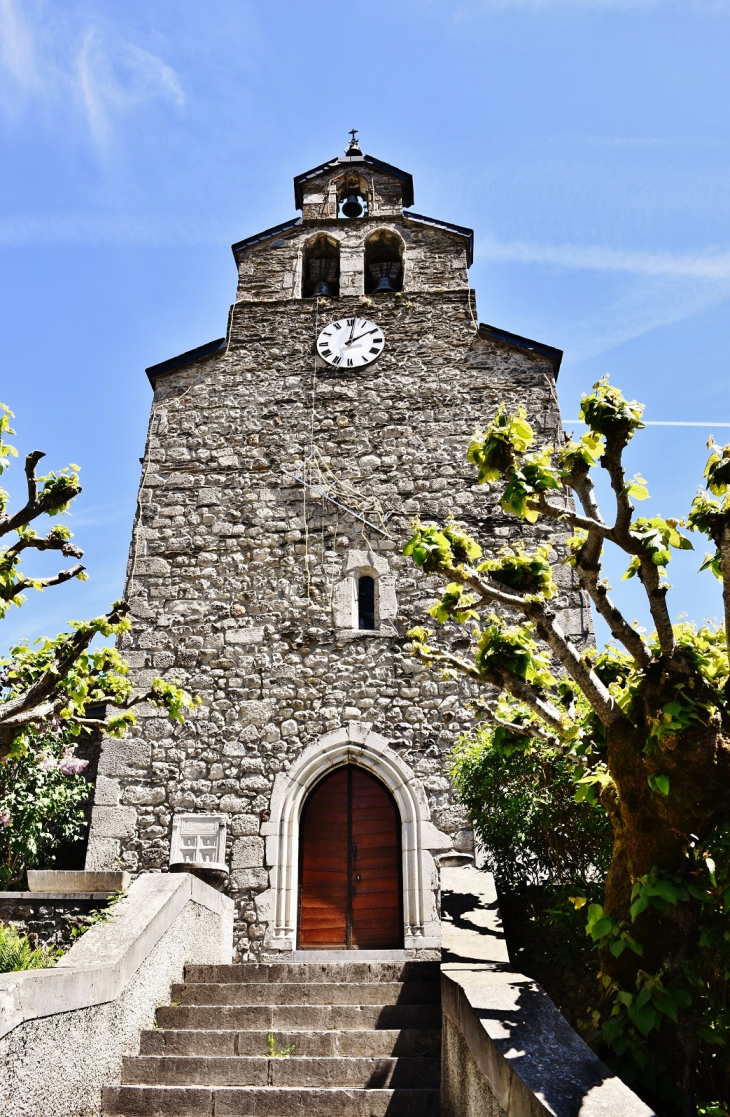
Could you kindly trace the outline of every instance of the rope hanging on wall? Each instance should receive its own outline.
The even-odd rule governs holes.
[[[392,538],[386,529],[389,520],[393,514],[392,510],[386,511],[376,498],[364,496],[348,482],[336,476],[317,447],[313,447],[310,453],[294,472],[282,467],[284,473],[316,496],[329,502],[383,537]]]

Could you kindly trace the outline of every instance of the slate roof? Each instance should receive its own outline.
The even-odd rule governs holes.
[[[210,342],[167,360],[146,368],[145,371],[153,387],[155,378],[164,373],[184,366],[202,358],[206,357],[226,348],[227,340],[225,337]]]
[[[368,155],[361,155],[352,157],[344,156],[336,157],[294,178],[295,205],[297,209],[301,209],[303,204],[303,188],[308,181],[322,174],[338,168],[343,168],[350,165],[365,164],[374,169],[390,175],[401,180],[403,184],[403,205],[409,207],[413,205],[414,200],[412,175],[396,167]]]
[[[557,379],[563,354],[562,350],[508,332],[487,324],[479,323],[479,336],[486,340],[494,340],[506,343],[519,348],[527,350],[546,357],[552,363],[555,381]]]

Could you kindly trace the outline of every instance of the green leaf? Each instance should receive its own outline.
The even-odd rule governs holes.
[[[670,778],[665,774],[656,774],[648,776],[648,783],[650,788],[664,796],[668,796],[670,789]]]
[[[590,927],[590,934],[594,941],[596,941],[609,933],[612,929],[614,925],[612,920],[605,916]]]
[[[634,478],[628,482],[624,489],[624,493],[630,497],[639,500],[644,500],[649,497],[649,493],[645,479],[636,474]]]
[[[646,1036],[656,1027],[658,1018],[656,1011],[651,1005],[647,1004],[641,1008],[631,1005],[628,1009],[629,1018],[641,1033],[642,1035]]]

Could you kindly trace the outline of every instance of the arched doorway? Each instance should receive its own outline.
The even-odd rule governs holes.
[[[403,947],[400,821],[398,809],[390,793],[378,779],[356,765],[345,765],[321,780],[309,795],[302,814],[300,833],[300,887],[299,948],[304,949],[387,949]]]

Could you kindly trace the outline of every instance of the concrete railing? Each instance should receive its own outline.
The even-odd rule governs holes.
[[[445,961],[442,965],[442,1117],[652,1117],[652,1112],[584,1043],[538,984],[511,968],[500,923],[496,892],[491,875],[471,867],[442,870]]]
[[[101,1113],[101,1088],[121,1082],[122,1054],[137,1052],[141,1030],[152,1027],[157,1006],[169,1000],[171,984],[182,980],[184,966],[191,963],[214,964],[231,962],[234,902],[190,874],[147,874],[137,879],[107,919],[88,930],[54,968],[0,975],[0,1111],[6,1117],[94,1117]]]

